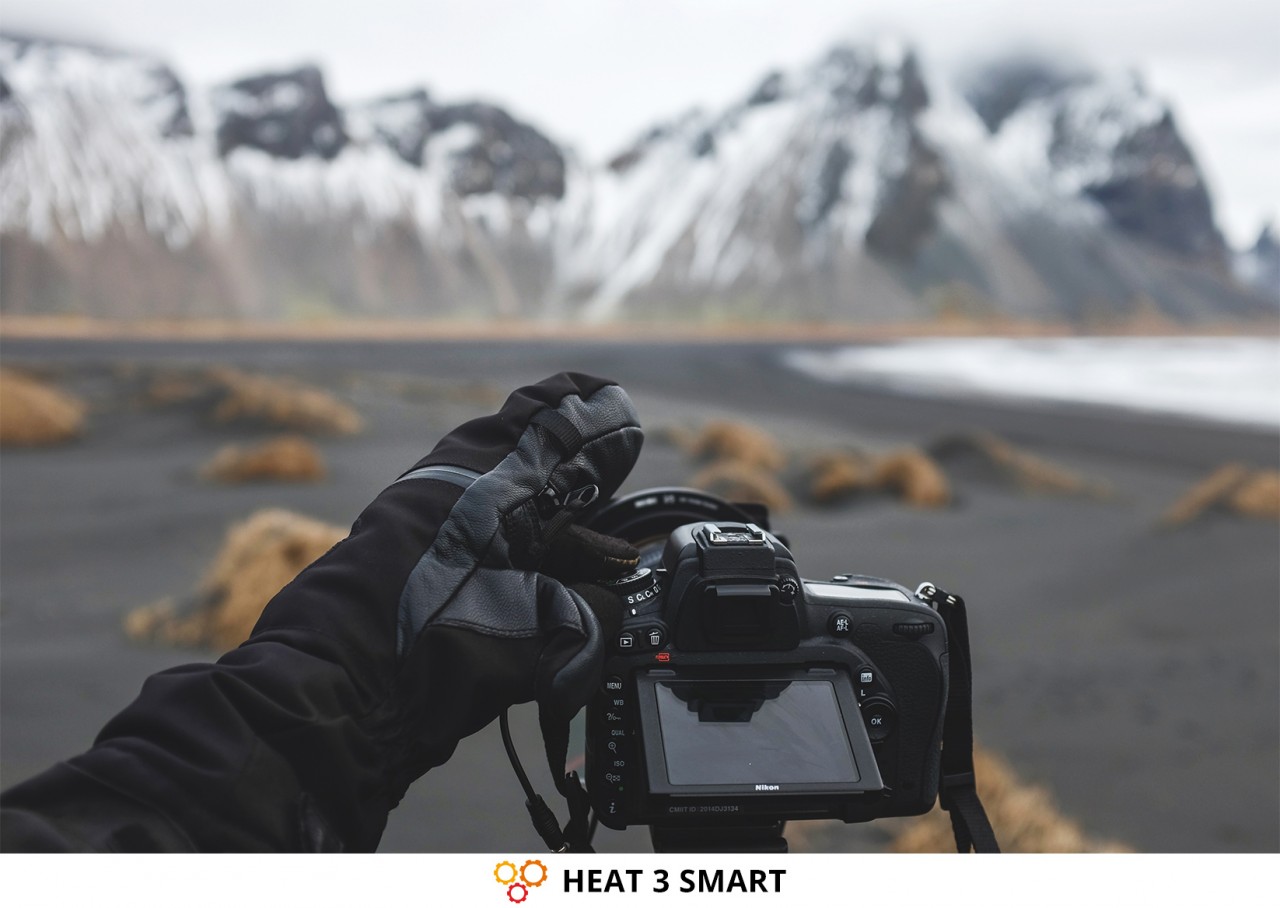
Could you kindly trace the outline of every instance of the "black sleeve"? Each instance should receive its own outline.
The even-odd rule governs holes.
[[[250,640],[213,663],[184,665],[149,677],[136,700],[105,725],[89,751],[0,794],[0,846],[5,850],[179,850],[226,851],[375,850],[389,813],[407,786],[401,712],[392,660],[378,657],[394,650],[395,616],[379,604],[397,595],[407,570],[438,529],[439,518],[462,490],[435,482],[442,508],[425,513],[402,483],[385,491],[364,512],[350,535],[276,595],[264,614],[285,615],[288,620],[256,629]],[[435,765],[448,758],[456,741],[442,742]]]
[[[90,750],[0,794],[0,846],[5,850],[122,850],[279,851],[376,849],[388,816],[414,778],[449,759],[460,739],[486,725],[508,704],[527,702],[565,677],[581,678],[600,653],[598,624],[583,601],[533,571],[562,512],[544,515],[538,505],[544,493],[565,511],[568,491],[594,486],[603,498],[613,494],[637,458],[642,438],[634,408],[612,381],[563,372],[513,393],[498,413],[462,425],[365,509],[347,537],[271,599],[248,641],[213,663],[181,666],[149,677],[137,699],[104,727]],[[456,509],[464,488],[421,468],[437,464],[484,475],[468,489],[469,506]],[[469,619],[490,616],[495,627]]]

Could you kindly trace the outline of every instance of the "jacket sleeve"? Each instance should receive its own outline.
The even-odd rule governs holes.
[[[349,536],[297,577],[268,603],[266,613],[291,616],[288,621],[258,627],[246,643],[212,663],[184,665],[150,676],[135,701],[105,725],[90,750],[0,794],[0,846],[5,850],[157,850],[244,851],[375,850],[389,814],[408,784],[403,707],[393,661],[396,613],[382,604],[398,595],[408,572],[462,491],[446,483],[432,483],[439,508],[422,509],[406,482],[386,489],[363,513]],[[457,741],[442,741],[436,751],[435,766],[449,758]],[[341,626],[332,618],[348,615]]]
[[[563,372],[513,393],[498,413],[458,427],[363,510],[350,534],[271,599],[247,642],[213,663],[178,667],[149,677],[136,700],[105,726],[90,750],[0,795],[0,845],[6,850],[171,850],[230,851],[375,850],[389,814],[414,778],[449,759],[459,740],[483,727],[509,705],[538,698],[540,705],[577,710],[601,652],[599,625],[585,600],[538,571],[550,545],[571,515],[574,489],[607,498],[616,491],[637,457],[643,439],[633,405],[614,382]],[[451,481],[461,473],[475,476],[468,484]]]

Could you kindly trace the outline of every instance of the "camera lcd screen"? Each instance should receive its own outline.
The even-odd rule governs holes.
[[[784,784],[846,786],[861,780],[832,680],[663,680],[654,685],[667,781],[672,786]]]

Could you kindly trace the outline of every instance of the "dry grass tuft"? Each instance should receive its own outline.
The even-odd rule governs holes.
[[[844,499],[854,494],[873,488],[874,470],[869,458],[859,453],[850,451],[832,451],[816,455],[808,465],[808,496],[811,501],[821,504],[830,504]]]
[[[690,446],[690,452],[694,457],[714,461],[732,461],[756,468],[761,471],[775,474],[786,465],[786,455],[773,437],[759,428],[743,423],[723,420],[709,422]]]
[[[211,376],[223,391],[223,396],[214,409],[213,417],[218,422],[251,421],[298,431],[344,435],[355,434],[363,428],[363,421],[355,410],[325,391],[290,378],[251,375],[231,369],[218,369]]]
[[[940,460],[947,461],[966,456],[975,456],[995,469],[998,475],[1013,481],[1018,487],[1031,492],[1106,499],[1112,497],[1112,491],[1106,484],[1089,480],[1073,472],[1021,450],[989,432],[976,432],[942,439],[930,447],[931,453]]]
[[[923,452],[913,449],[905,449],[890,454],[878,461],[875,466],[872,481],[875,486],[893,492],[910,505],[921,508],[944,508],[951,502],[951,490],[946,477],[936,463]]]
[[[692,457],[698,445],[700,437],[699,433],[687,427],[678,425],[667,425],[646,431],[646,438],[652,438],[655,442],[672,446],[687,456]]]
[[[61,443],[77,437],[82,433],[87,406],[81,400],[45,383],[10,369],[0,369],[0,446],[40,446]]]
[[[142,393],[143,403],[154,406],[165,406],[188,403],[215,393],[215,384],[211,375],[206,372],[197,373],[174,371],[155,374],[147,384]]]
[[[1230,463],[1220,467],[1189,490],[1164,512],[1159,523],[1170,528],[1184,525],[1199,517],[1208,510],[1216,505],[1224,503],[1248,478],[1250,472],[1242,464]]]
[[[1280,519],[1280,472],[1272,470],[1252,470],[1239,463],[1229,463],[1220,467],[1189,490],[1164,512],[1159,523],[1166,528],[1176,528],[1191,522],[1212,509],[1224,509],[1246,517]]]
[[[312,443],[297,435],[282,435],[252,447],[229,445],[222,448],[200,471],[204,478],[230,483],[261,481],[317,482],[325,478],[327,470],[319,451]]]
[[[1244,516],[1268,519],[1280,519],[1280,471],[1272,470],[1266,470],[1257,472],[1241,484],[1230,497],[1228,504],[1235,512]]]
[[[224,649],[235,647],[247,639],[267,602],[302,570],[348,534],[345,529],[279,509],[261,510],[229,529],[223,547],[195,593],[193,607],[181,615],[170,599],[132,611],[125,619],[125,629],[132,637],[185,645],[201,645]]]
[[[733,501],[754,502],[765,504],[772,512],[783,512],[791,508],[792,500],[790,495],[773,474],[757,465],[737,460],[720,460],[705,467],[690,480],[690,485]]]
[[[1091,838],[1082,831],[1078,824],[1062,815],[1045,789],[1022,783],[1003,760],[979,748],[974,748],[975,770],[979,793],[1002,851],[1012,853],[1076,853],[1127,852],[1133,850],[1119,842]],[[904,853],[946,853],[955,851],[955,842],[948,814],[936,806],[931,812],[909,823],[891,844],[890,851]]]

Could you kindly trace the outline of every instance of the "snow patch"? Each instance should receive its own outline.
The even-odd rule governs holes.
[[[1116,338],[1010,339],[980,338],[927,340],[832,350],[793,350],[784,356],[785,365],[822,382],[875,385],[909,393],[1018,399],[1099,405],[1271,428],[1280,427],[1280,338]]]

